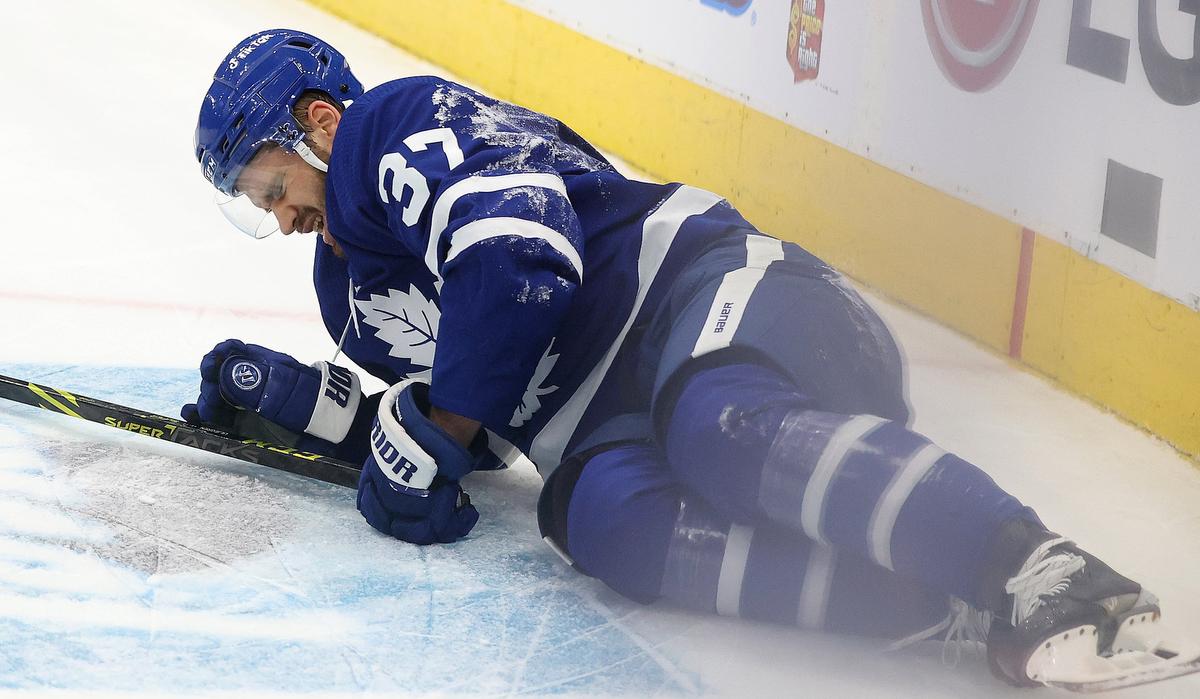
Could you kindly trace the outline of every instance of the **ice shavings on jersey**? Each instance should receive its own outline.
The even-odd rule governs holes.
[[[486,211],[486,216],[497,216],[504,215],[512,209],[512,202],[519,198],[523,200],[517,203],[524,205],[527,211],[536,214],[539,220],[545,220],[550,202],[551,191],[541,187],[523,186],[504,190],[500,197],[496,198],[493,205]],[[556,193],[555,198],[559,198]]]
[[[456,132],[482,141],[491,146],[513,149],[512,153],[489,164],[487,170],[527,171],[532,164],[551,162],[568,163],[580,169],[590,171],[609,169],[607,164],[589,155],[580,149],[561,140],[555,120],[515,105],[499,102],[485,102],[477,96],[452,85],[442,85],[432,95],[433,103],[439,108],[435,117],[441,126],[452,126]],[[469,123],[462,123],[465,115]]]
[[[524,287],[516,296],[516,302],[523,304],[531,302],[538,304],[546,304],[550,299],[553,291],[549,286],[542,285],[532,288],[528,280],[526,280]]]
[[[425,297],[415,285],[410,285],[408,293],[394,289],[389,289],[387,295],[371,294],[369,300],[355,300],[356,308],[363,313],[365,323],[377,329],[376,337],[390,345],[389,356],[408,360],[415,367],[431,368],[433,364],[441,312],[433,301]]]

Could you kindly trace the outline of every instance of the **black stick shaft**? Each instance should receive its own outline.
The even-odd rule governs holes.
[[[0,398],[6,399],[120,429],[192,447],[342,486],[356,487],[360,470],[357,466],[322,455],[237,436],[211,427],[192,425],[184,421],[154,414],[0,375]]]

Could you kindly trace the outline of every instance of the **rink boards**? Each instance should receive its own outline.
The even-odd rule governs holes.
[[[311,0],[317,4],[503,97],[559,116],[590,139],[661,179],[686,181],[725,195],[765,231],[799,242],[863,282],[1047,376],[1164,438],[1186,453],[1200,453],[1200,372],[1193,358],[1200,352],[1200,320],[1186,282],[1170,286],[1171,296],[1151,290],[1155,268],[1186,263],[1164,253],[1158,262],[1086,231],[1057,229],[1076,222],[1025,224],[1031,214],[1008,208],[965,186],[927,185],[916,167],[881,166],[879,157],[836,145],[830,134],[812,135],[777,115],[769,101],[720,89],[688,68],[645,55],[638,47],[589,37],[588,14],[621,13],[629,2],[601,8],[569,2],[560,11],[541,1],[474,0],[451,3]],[[762,21],[788,3],[706,2],[688,12],[735,15],[741,22]],[[651,24],[667,44],[695,30],[682,19],[676,24]],[[680,7],[697,3],[677,2],[639,14],[636,21],[651,22],[665,9],[691,19]],[[1010,176],[1012,188],[1054,166],[1031,162],[1027,172]],[[1068,191],[1048,191],[1036,197],[1067,202],[1077,197]],[[927,154],[952,160],[955,154]]]

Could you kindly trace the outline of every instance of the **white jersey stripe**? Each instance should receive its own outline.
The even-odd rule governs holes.
[[[929,444],[916,452],[894,476],[877,503],[869,524],[868,533],[871,556],[876,563],[894,571],[891,550],[892,533],[900,511],[917,484],[946,452],[933,444]]]
[[[716,599],[716,611],[720,616],[738,616],[740,612],[740,600],[747,563],[754,532],[752,527],[735,523],[730,528],[727,538],[718,581]]]
[[[725,274],[715,296],[707,318],[694,346],[691,356],[697,357],[729,346],[739,326],[750,298],[771,262],[783,259],[784,255],[782,241],[764,236],[748,236],[746,240],[747,263],[744,267]]]
[[[844,423],[834,432],[818,460],[806,485],[801,505],[801,524],[804,532],[809,538],[825,543],[830,543],[824,538],[821,528],[821,520],[829,486],[850,449],[860,441],[863,437],[886,420],[870,415],[859,415]]]
[[[565,184],[559,175],[551,173],[521,173],[493,176],[476,175],[459,181],[447,188],[436,200],[433,208],[425,261],[427,268],[437,277],[439,288],[441,279],[437,257],[438,245],[449,223],[450,212],[454,204],[462,197],[475,193],[494,192],[517,187],[536,187],[553,190],[567,197]]]
[[[534,438],[529,455],[532,461],[545,469],[554,469],[560,462],[568,441],[595,395],[642,306],[646,296],[679,230],[689,217],[706,212],[721,200],[719,196],[706,191],[682,185],[644,221],[638,265],[638,288],[636,298],[623,327],[606,352],[572,396]]]
[[[578,252],[563,234],[542,224],[524,219],[512,217],[494,217],[475,220],[456,230],[451,236],[451,246],[443,264],[448,263],[471,246],[488,239],[509,235],[532,239],[535,238],[544,240],[567,260],[575,270],[581,282],[583,277],[583,263]]]
[[[831,547],[814,542],[808,558],[798,606],[797,625],[808,630],[823,630],[836,566],[836,551]]]

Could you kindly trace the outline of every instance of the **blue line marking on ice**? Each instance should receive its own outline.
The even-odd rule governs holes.
[[[472,475],[465,484],[481,505],[483,520],[469,539],[451,546],[415,547],[377,535],[355,513],[352,491],[0,400],[0,689],[106,690],[111,691],[435,692],[485,694],[589,694],[640,696],[699,692],[699,680],[621,622],[636,608],[566,568],[540,542],[534,522],[537,477],[506,472]],[[194,395],[195,370],[6,364],[0,373],[171,416]]]

